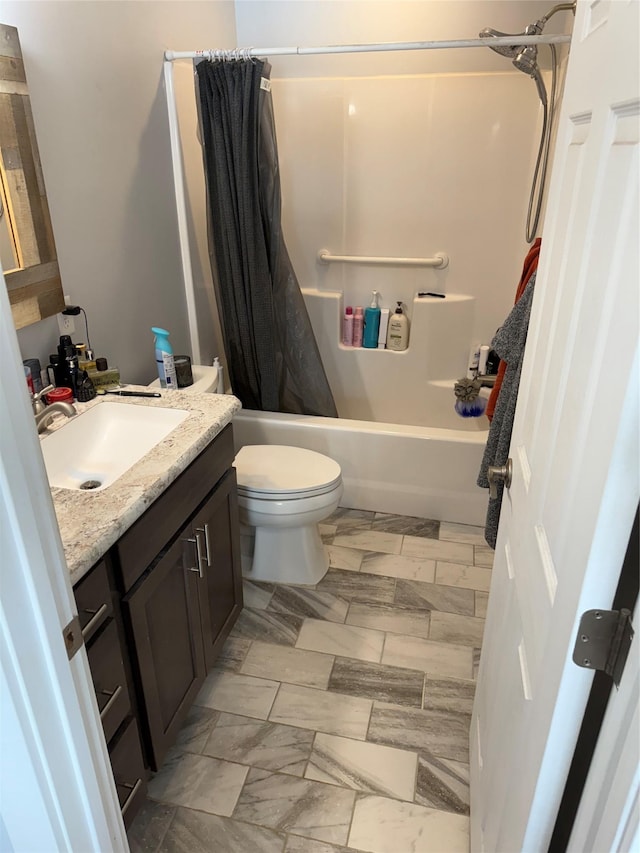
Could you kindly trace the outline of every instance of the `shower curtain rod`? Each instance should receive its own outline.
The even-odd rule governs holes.
[[[309,47],[293,46],[289,47],[239,48],[231,49],[208,49],[192,51],[182,51],[166,50],[164,56],[166,61],[200,58],[211,59],[245,59],[264,56],[337,54],[372,52],[419,50],[478,47],[486,48],[490,45],[485,37],[459,40],[360,44],[352,45],[336,45]],[[528,36],[520,35],[492,37],[490,43],[492,47],[499,46],[550,44],[568,44],[572,40],[570,35],[557,34]]]

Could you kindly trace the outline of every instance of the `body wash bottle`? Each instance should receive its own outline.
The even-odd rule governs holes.
[[[408,345],[409,328],[408,319],[402,309],[402,302],[398,300],[395,312],[389,319],[387,342],[387,349],[398,351],[403,351],[407,349]]]
[[[161,388],[172,389],[177,389],[177,381],[172,348],[169,342],[169,332],[158,327],[152,327],[152,331],[155,336],[155,355]]]
[[[364,325],[363,311],[362,307],[358,306],[355,309],[353,324],[353,347],[361,347],[363,339],[363,323]]]
[[[365,309],[364,320],[363,347],[370,348],[377,348],[378,344],[378,337],[380,321],[380,309],[378,306],[378,292],[373,290],[371,305]]]
[[[353,309],[351,306],[347,306],[345,310],[345,314],[343,318],[342,344],[346,346],[353,346],[353,330],[354,322]]]

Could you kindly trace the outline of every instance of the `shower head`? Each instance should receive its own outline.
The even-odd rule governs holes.
[[[515,67],[534,79],[542,105],[547,105],[547,94],[537,61],[537,47],[533,45],[493,45],[488,41],[488,46],[498,53],[511,59]],[[485,28],[479,33],[479,37],[490,39],[497,37],[540,35],[547,20],[542,19],[527,26],[524,32],[516,34],[505,33],[489,28]]]
[[[502,55],[514,59],[521,49],[521,46],[513,45],[493,45],[488,43],[489,48]],[[496,37],[504,37],[517,34],[504,33],[488,27],[480,31],[479,37],[490,39]],[[516,35],[525,35],[523,33]]]
[[[534,45],[530,45],[521,49],[512,62],[516,68],[534,79],[540,100],[543,106],[547,106],[547,94],[543,79],[537,61],[537,47]]]

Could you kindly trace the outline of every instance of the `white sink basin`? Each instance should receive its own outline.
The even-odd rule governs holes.
[[[61,488],[99,491],[108,487],[154,447],[165,439],[171,431],[188,417],[189,411],[102,401],[90,409],[70,419],[56,431],[40,442],[50,485]]]

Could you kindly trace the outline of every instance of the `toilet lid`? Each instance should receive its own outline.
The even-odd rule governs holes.
[[[251,445],[241,448],[236,457],[234,463],[237,475],[239,494],[274,495],[286,495],[290,497],[307,496],[325,493],[332,490],[341,480],[341,469],[337,462],[322,454],[302,448],[274,445]]]

